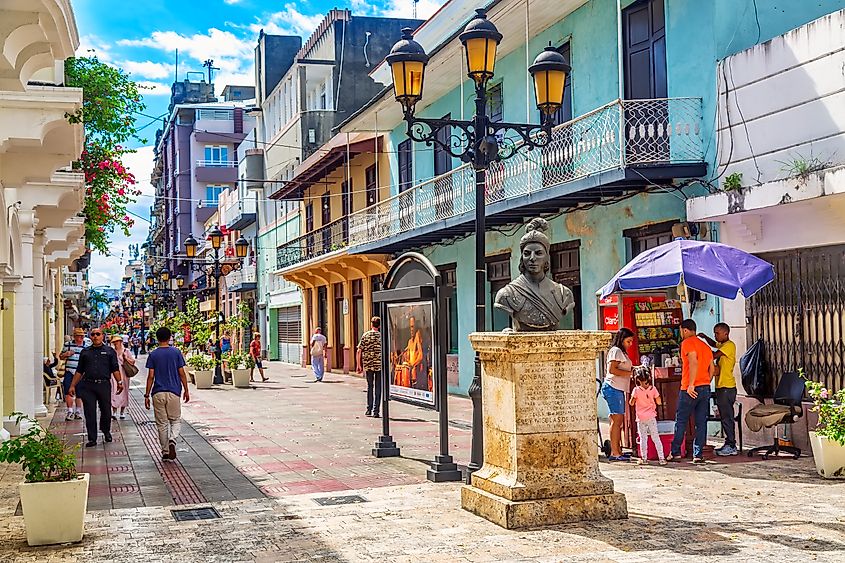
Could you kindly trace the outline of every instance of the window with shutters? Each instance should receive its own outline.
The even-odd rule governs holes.
[[[366,202],[367,207],[374,205],[378,202],[378,195],[376,175],[376,168],[374,164],[366,169],[365,174],[366,192],[367,204]]]
[[[400,193],[412,187],[413,181],[413,162],[412,141],[408,139],[399,144],[397,148],[398,158],[398,184]]]
[[[452,295],[446,298],[447,330],[447,353],[452,354],[457,354],[459,346],[458,319],[458,302],[457,287],[456,264],[451,264],[438,267],[444,284],[454,289]]]

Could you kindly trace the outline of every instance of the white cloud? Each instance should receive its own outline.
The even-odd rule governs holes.
[[[173,71],[173,66],[162,63],[158,63],[150,61],[124,61],[117,64],[124,70],[129,73],[140,77],[152,79],[162,79],[172,75]]]
[[[224,58],[228,57],[241,58],[251,56],[253,47],[253,41],[240,38],[228,31],[223,31],[216,28],[210,28],[206,34],[199,33],[191,35],[184,35],[174,31],[154,31],[150,37],[139,39],[124,39],[117,42],[120,46],[145,47],[167,52],[174,52],[177,48],[180,53],[188,56],[198,61],[203,61],[208,58]]]
[[[130,215],[136,222],[132,228],[131,236],[127,237],[120,232],[112,233],[112,241],[109,246],[110,252],[109,257],[93,252],[91,266],[89,272],[93,285],[104,285],[115,288],[120,287],[121,280],[124,274],[124,269],[129,259],[129,244],[142,244],[146,239],[150,224],[136,216],[150,219],[150,207],[153,202],[154,188],[150,182],[150,178],[154,164],[153,146],[140,147],[135,153],[125,155],[123,160],[127,169],[135,175],[138,187],[144,195],[138,197],[137,202],[129,206],[129,210],[138,216]]]
[[[224,3],[228,5],[234,5],[238,4],[244,0],[224,0]]]
[[[165,84],[159,82],[149,81],[141,81],[137,83],[142,87],[142,96],[157,96],[164,95],[171,96],[171,87]]]
[[[80,43],[75,54],[79,57],[88,57],[95,55],[102,61],[107,62],[111,60],[111,45],[105,42],[98,37],[94,35],[87,34],[80,37]]]
[[[301,35],[305,37],[310,36],[323,20],[326,14],[320,13],[308,15],[303,13],[298,10],[296,4],[289,3],[284,6],[285,10],[283,11],[271,13],[255,23],[248,25],[247,29],[256,34],[262,29],[268,34],[278,34],[287,35],[292,34]]]
[[[380,10],[376,10],[377,14],[385,17],[406,18],[413,17],[412,7],[408,0],[388,0],[387,4]],[[430,18],[447,0],[420,0],[416,6],[417,11],[416,18],[423,20]]]

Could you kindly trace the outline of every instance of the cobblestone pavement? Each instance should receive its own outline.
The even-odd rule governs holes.
[[[460,509],[460,485],[426,483],[423,464],[437,449],[435,413],[404,405],[392,406],[393,432],[404,457],[376,460],[368,453],[380,429],[380,421],[363,417],[363,382],[355,377],[328,375],[335,383],[306,385],[306,371],[272,364],[271,382],[243,390],[227,387],[197,391],[183,413],[193,428],[188,428],[178,464],[156,464],[150,454],[147,412],[138,407],[139,390],[134,390],[132,421],[120,421],[121,440],[83,453],[81,469],[104,476],[109,480],[92,499],[84,540],[78,545],[35,548],[26,546],[22,518],[14,515],[21,472],[15,467],[0,467],[0,561],[309,561],[676,561],[845,561],[845,484],[818,479],[810,459],[719,463],[640,467],[622,464],[600,466],[628,498],[630,518],[626,521],[581,524],[517,532],[507,531]],[[461,464],[468,460],[469,401],[450,399],[452,451]],[[195,522],[175,522],[170,509],[213,505],[222,518]],[[313,500],[333,495],[359,495],[363,503],[324,507]],[[114,494],[113,487],[129,472],[139,490],[131,494]],[[82,430],[77,422],[65,430],[70,437]],[[129,463],[132,472],[110,470]]]

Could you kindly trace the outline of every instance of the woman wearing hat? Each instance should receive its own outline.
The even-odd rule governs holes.
[[[116,351],[123,386],[119,392],[116,381],[112,378],[112,392],[111,396],[112,412],[112,418],[117,419],[119,414],[119,419],[125,419],[125,410],[128,405],[129,383],[129,379],[126,375],[124,367],[126,361],[131,365],[135,365],[136,360],[134,356],[124,345],[122,335],[116,334],[111,337],[111,344]]]

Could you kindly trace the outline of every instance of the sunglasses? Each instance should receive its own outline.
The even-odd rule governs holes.
[[[100,336],[104,333],[100,332],[93,332],[92,331],[91,336]]]

